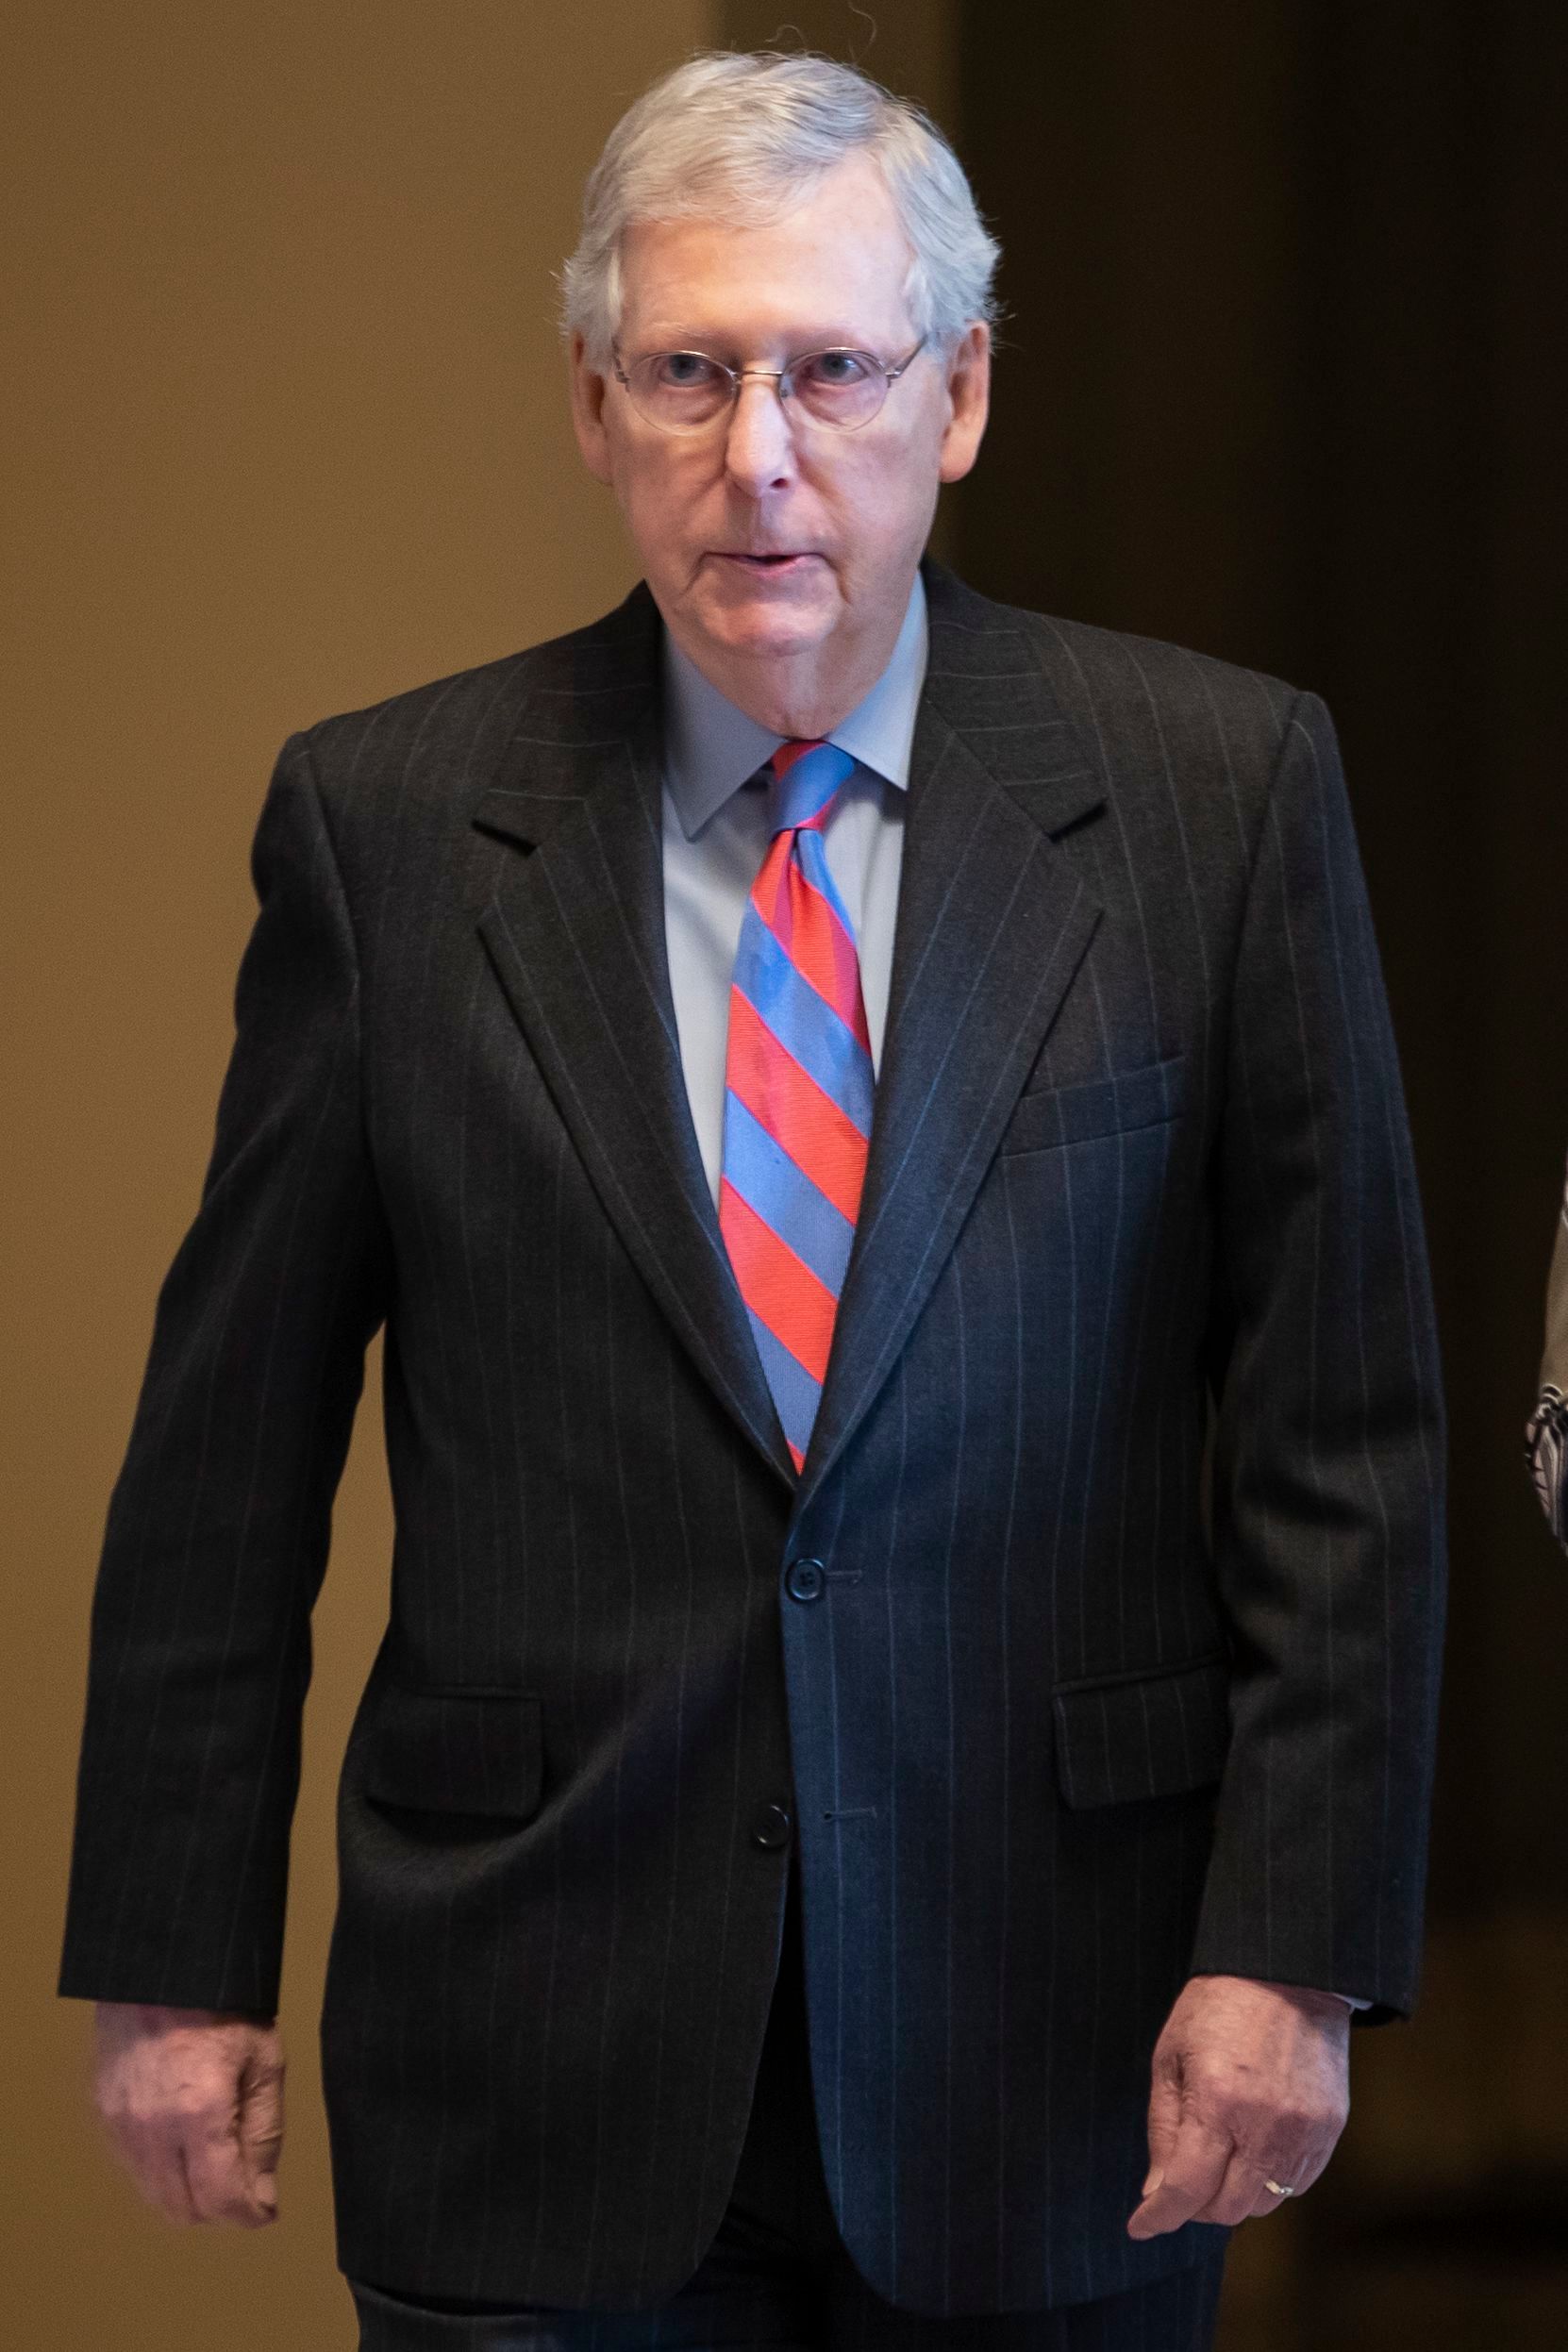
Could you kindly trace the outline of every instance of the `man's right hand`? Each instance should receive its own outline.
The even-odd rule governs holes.
[[[275,2175],[282,2145],[284,2055],[275,2024],[232,2012],[100,2001],[96,2006],[95,2104],[115,2146],[144,2197],[178,2224],[223,2221],[245,2227],[261,2227],[276,2218]]]

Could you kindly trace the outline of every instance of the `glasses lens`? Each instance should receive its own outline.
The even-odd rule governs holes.
[[[627,372],[628,392],[642,414],[657,425],[675,431],[698,429],[717,417],[732,399],[732,381],[726,370],[711,359],[695,352],[652,354],[634,362]]]
[[[793,395],[816,423],[850,430],[870,421],[879,410],[886,397],[887,380],[882,370],[870,354],[847,349],[829,349],[809,356],[792,364],[790,376]]]

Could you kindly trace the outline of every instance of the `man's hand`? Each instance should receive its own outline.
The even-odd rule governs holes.
[[[1326,2165],[1348,2116],[1349,2009],[1334,1994],[1235,1977],[1200,1975],[1183,1987],[1155,2049],[1148,2127],[1151,2164],[1142,2202],[1127,2223],[1129,2236],[1142,2240],[1175,2229],[1191,2219],[1230,2225],[1276,2210],[1285,2201],[1263,2185],[1270,2179],[1297,2193],[1312,2185]]]
[[[246,2227],[259,2227],[276,2219],[275,2176],[283,2137],[284,2051],[275,2024],[230,2012],[100,2001],[97,2005],[94,2101],[116,2150],[145,2197],[177,2224],[225,2221]]]

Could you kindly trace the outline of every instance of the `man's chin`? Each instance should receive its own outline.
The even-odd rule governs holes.
[[[700,638],[731,659],[764,660],[782,659],[812,652],[828,638],[842,614],[836,598],[825,593],[786,599],[762,588],[754,595],[729,593],[722,598],[705,599],[688,611],[689,624]]]

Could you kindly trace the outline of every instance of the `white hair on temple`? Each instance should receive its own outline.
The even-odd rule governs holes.
[[[949,347],[972,323],[994,318],[992,282],[1000,249],[982,222],[964,173],[945,137],[916,105],[894,96],[856,68],[812,54],[710,52],[694,57],[653,83],[616,123],[586,184],[580,242],[562,270],[562,331],[581,330],[592,365],[607,366],[623,307],[619,246],[630,223],[713,215],[750,222],[765,221],[809,192],[822,174],[857,153],[868,155],[880,169],[914,253],[907,292],[916,330]]]

